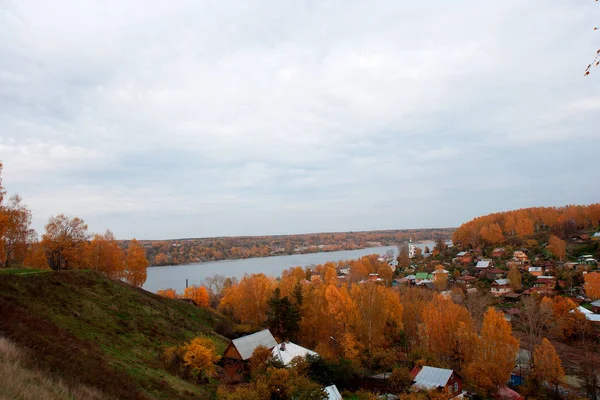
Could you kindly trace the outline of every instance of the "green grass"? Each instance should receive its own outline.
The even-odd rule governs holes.
[[[225,317],[211,310],[200,308],[175,300],[163,298],[120,282],[112,281],[97,273],[86,271],[74,271],[39,273],[8,272],[4,270],[0,278],[0,332],[22,345],[32,348],[39,353],[39,367],[52,370],[62,377],[97,387],[104,392],[119,398],[202,398],[211,397],[214,387],[189,383],[168,373],[158,359],[163,347],[182,344],[196,336],[205,336],[214,341],[219,351],[223,353],[228,341],[213,331],[214,324]]]
[[[0,269],[0,274],[6,274],[21,275],[36,274],[43,273],[47,273],[51,272],[51,270],[29,269],[25,268],[17,269],[19,268],[15,268],[11,269]]]

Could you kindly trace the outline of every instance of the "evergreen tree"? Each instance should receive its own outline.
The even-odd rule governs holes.
[[[268,303],[267,320],[267,325],[274,336],[282,340],[289,339],[294,339],[299,329],[299,325],[300,315],[298,306],[292,303],[286,295],[282,298],[279,288],[276,288],[271,298]]]

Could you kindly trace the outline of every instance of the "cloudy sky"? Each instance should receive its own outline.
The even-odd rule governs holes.
[[[523,207],[600,201],[600,68],[585,79],[582,72],[600,44],[600,35],[591,29],[600,22],[600,6],[591,0],[415,1],[393,0],[314,0],[94,1],[0,0],[0,160],[5,164],[4,185],[12,192],[19,192],[34,213],[34,227],[41,231],[49,216],[62,212],[85,218],[93,232],[111,228],[119,238],[164,238],[456,226],[480,214]]]

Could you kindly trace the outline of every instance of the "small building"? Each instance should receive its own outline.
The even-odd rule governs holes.
[[[480,270],[490,268],[492,265],[492,261],[490,260],[481,260],[479,261],[478,261],[475,267],[476,269]]]
[[[309,356],[318,356],[318,353],[298,345],[289,341],[285,341],[275,346],[272,350],[272,354],[274,358],[279,359],[286,367],[290,364],[294,358],[299,357],[305,358]]]
[[[503,248],[495,248],[492,253],[492,257],[497,258],[503,257],[506,253],[506,250]]]
[[[267,329],[261,331],[235,339],[229,344],[224,353],[223,357],[226,358],[236,360],[247,361],[252,355],[255,349],[260,346],[263,346],[271,350],[277,345],[277,343],[269,330]]]
[[[522,261],[528,260],[528,256],[527,255],[524,251],[520,250],[518,250],[513,252],[513,258],[517,260]]]
[[[449,394],[453,397],[461,393],[462,391],[462,378],[454,371],[450,369],[445,369],[426,366],[420,367],[416,366],[411,372],[413,379],[412,389],[417,390],[447,389]]]
[[[594,313],[596,313],[600,314],[600,300],[596,300],[590,304]]]
[[[458,262],[462,264],[467,264],[473,262],[473,255],[468,251],[462,251],[458,253],[455,259]]]
[[[543,275],[543,268],[541,267],[529,267],[528,270],[529,273],[534,276],[538,277]]]
[[[510,281],[507,279],[497,279],[492,283],[491,288],[491,294],[496,297],[498,297],[506,294],[512,292],[512,288],[510,286]]]
[[[343,400],[343,399],[336,385],[332,385],[324,388],[325,391],[327,395],[327,400]]]
[[[556,285],[556,277],[552,276],[548,276],[540,275],[542,276],[538,276],[534,284],[534,287],[539,288],[551,289],[555,289]]]
[[[521,294],[513,292],[509,292],[503,295],[503,299],[506,303],[507,302],[515,303],[519,301],[521,297]]]
[[[433,275],[425,272],[417,272],[415,276],[415,281],[417,284],[428,283],[426,282],[431,282],[433,278]]]
[[[594,240],[600,240],[600,230],[599,232],[595,232],[592,236],[591,238]]]
[[[463,285],[472,284],[476,282],[477,280],[478,279],[474,277],[469,275],[465,275],[456,278],[456,283]]]
[[[483,271],[482,274],[486,274],[485,275],[486,278],[492,280],[501,279],[505,277],[507,272],[497,268],[490,268]]]

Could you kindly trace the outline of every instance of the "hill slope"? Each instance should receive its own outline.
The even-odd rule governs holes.
[[[213,389],[208,385],[194,385],[166,371],[158,358],[162,347],[169,345],[181,344],[193,337],[203,335],[212,338],[221,353],[228,341],[214,332],[212,327],[224,317],[210,310],[196,307],[179,301],[159,297],[151,293],[106,278],[100,274],[88,271],[73,271],[26,274],[16,273],[0,273],[0,336],[5,336],[32,353],[36,368],[51,372],[68,383],[82,384],[99,389],[108,397],[137,399],[207,397]]]

